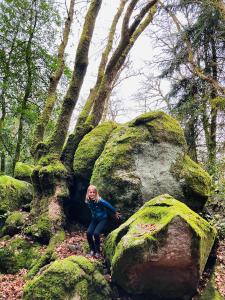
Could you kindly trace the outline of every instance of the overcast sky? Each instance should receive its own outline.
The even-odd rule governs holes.
[[[90,88],[94,86],[99,61],[102,47],[107,36],[109,27],[120,1],[118,0],[104,0],[98,16],[93,37],[89,54],[89,64],[83,86],[81,90],[80,99],[84,98],[85,99],[89,93]],[[140,113],[134,105],[138,105],[132,99],[141,86],[141,76],[137,77],[131,77],[123,81],[116,89],[117,97],[123,101],[123,105],[127,112],[123,115],[119,116],[115,121],[122,122],[129,121]],[[145,63],[146,60],[151,60],[154,55],[154,50],[155,48],[152,41],[146,35],[146,31],[141,34],[130,52],[130,58],[132,62],[132,66],[135,71],[141,70],[142,71],[148,72]],[[73,29],[73,35],[71,39],[70,45],[67,50],[71,61],[71,68],[73,59],[76,45],[72,42],[73,38],[77,42],[80,34],[81,27],[75,22]],[[76,117],[76,111],[75,113],[73,119]]]

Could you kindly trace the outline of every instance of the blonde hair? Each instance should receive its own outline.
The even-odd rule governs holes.
[[[93,185],[89,185],[87,189],[86,197],[85,198],[85,202],[89,200],[89,196],[88,195],[89,193],[89,189],[93,189],[96,193],[96,196],[95,201],[98,202],[100,198],[100,196],[98,192],[97,187]]]

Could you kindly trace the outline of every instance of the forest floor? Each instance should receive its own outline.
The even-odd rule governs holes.
[[[26,282],[26,278],[27,270],[22,268],[18,273],[14,274],[0,274],[0,300],[17,300],[22,299],[22,289]],[[59,258],[62,259],[72,255],[82,255],[88,258],[93,261],[97,259],[88,257],[87,252],[87,245],[86,240],[85,231],[78,230],[77,232],[67,233],[66,238],[56,249],[56,252]],[[225,284],[224,286],[225,278],[225,239],[220,241],[216,250],[216,254],[217,266],[215,274],[215,282],[217,287],[221,294],[225,297]],[[210,271],[207,267],[201,279],[198,290],[198,292],[200,295],[202,291],[208,280],[210,276]],[[106,269],[105,275],[104,275],[107,281],[111,282],[111,277],[108,270],[108,273]],[[119,297],[119,299],[124,300],[131,300],[131,298],[127,296]],[[75,249],[72,251],[70,250],[69,245],[75,245]],[[104,260],[105,259],[101,258],[102,263],[104,264]],[[0,247],[3,246],[0,241]],[[197,298],[194,296],[193,300]]]

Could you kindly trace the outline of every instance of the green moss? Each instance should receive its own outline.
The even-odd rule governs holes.
[[[215,286],[213,275],[212,277],[205,288],[204,289],[203,293],[199,298],[199,300],[223,300],[225,299],[218,291]]]
[[[4,175],[0,176],[0,211],[12,211],[20,208],[22,204],[26,204],[31,202],[33,196],[33,192],[32,185],[24,181],[21,181],[11,177],[9,176]]]
[[[49,243],[49,247],[54,248],[56,248],[54,247],[65,240],[65,231],[63,230],[59,230],[61,231],[57,231],[54,235],[55,236],[52,236]]]
[[[81,262],[85,266],[92,264],[92,263],[83,257],[78,257],[72,256],[65,259],[56,261],[51,264],[43,273],[36,277],[32,280],[27,283],[24,288],[24,300],[29,299],[41,299],[45,300],[56,299],[71,299],[75,296],[79,296],[81,300],[96,299],[110,299],[109,294],[106,293],[105,288],[102,292],[101,288],[97,290],[93,293],[92,287],[94,284],[93,270],[91,273],[84,271],[85,267],[80,267]],[[88,271],[95,269],[94,265],[91,269],[89,266]],[[107,285],[106,280],[104,283]],[[91,292],[91,297],[90,298],[90,293]]]
[[[151,134],[151,138],[156,142],[167,142],[185,147],[186,143],[183,131],[179,123],[173,118],[167,114],[161,111],[155,111],[153,112],[145,113],[138,117],[134,120],[129,123],[129,126],[136,126],[143,125],[143,124],[147,127]]]
[[[52,226],[51,221],[48,216],[48,213],[44,213],[38,218],[37,222],[32,225],[27,227],[25,230],[25,232],[26,234],[31,236],[36,240],[42,243],[47,244],[49,241],[52,235]]]
[[[125,201],[129,202],[127,205],[128,209],[134,198],[138,204],[140,194],[139,187],[139,180],[133,172],[135,163],[134,158],[131,154],[138,153],[141,149],[142,145],[150,136],[149,132],[144,126],[134,127],[129,127],[126,125],[122,125],[114,130],[101,155],[95,163],[95,167],[91,179],[91,183],[97,186],[101,194],[107,199],[112,199],[112,203],[115,203],[114,195],[121,195],[124,193],[124,189],[129,189],[134,192],[130,198],[126,197]]]
[[[27,278],[31,279],[32,278],[38,273],[41,268],[53,261],[57,259],[57,257],[54,252],[55,249],[58,244],[62,242],[65,238],[65,232],[63,230],[56,232],[51,238],[48,246],[45,252],[37,259],[35,263],[30,270],[27,275]]]
[[[39,246],[36,244],[31,243],[27,241],[24,238],[20,237],[16,237],[18,238],[14,238],[7,242],[6,246],[4,248],[0,248],[0,258],[1,256],[0,265],[0,272],[5,273],[16,273],[19,269],[24,268],[25,268],[29,269],[36,259],[39,254]]]
[[[3,233],[5,234],[14,235],[14,234],[19,232],[23,225],[25,220],[24,221],[25,217],[24,213],[23,213],[19,211],[14,211],[16,212],[12,212],[7,218],[4,225],[3,229]]]
[[[206,201],[211,193],[211,187],[212,183],[210,175],[206,171],[201,168],[199,164],[195,163],[187,154],[178,158],[175,164],[172,166],[171,171],[175,176],[179,180],[184,181],[185,187],[183,190],[185,196],[187,200],[187,204],[193,209],[198,211],[202,209]],[[195,195],[195,201],[189,202],[189,199],[194,198]]]
[[[82,139],[75,154],[73,167],[76,176],[80,176],[84,178],[90,179],[95,162],[102,152],[112,130],[116,128],[116,123],[112,122],[107,122],[98,126],[94,129]]]
[[[168,195],[161,195],[144,204],[142,208],[128,219],[125,223],[111,233],[107,238],[105,244],[104,251],[108,260],[111,261],[112,267],[112,273],[123,282],[127,280],[124,274],[127,265],[137,262],[143,263],[147,259],[141,255],[146,252],[150,255],[156,253],[160,243],[164,243],[163,236],[172,220],[179,218],[185,221],[190,227],[193,233],[193,238],[198,246],[198,248],[194,249],[196,257],[198,260],[199,272],[202,273],[216,235],[216,230],[206,221],[197,214],[191,210],[184,204],[176,200],[172,197]],[[148,227],[149,223],[152,226],[150,231]]]
[[[21,162],[17,162],[15,168],[15,174],[14,172],[15,178],[16,178],[27,181],[29,180],[29,182],[31,181],[31,177],[34,167],[33,165],[29,165]]]

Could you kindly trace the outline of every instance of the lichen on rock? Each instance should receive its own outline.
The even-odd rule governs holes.
[[[107,260],[111,263],[112,279],[129,293],[148,295],[160,299],[182,299],[186,296],[192,296],[196,291],[197,285],[214,242],[216,231],[211,225],[197,214],[191,210],[184,204],[167,195],[161,195],[143,204],[142,208],[133,215],[123,224],[108,236],[105,243],[104,250]]]
[[[62,260],[58,260],[53,263],[39,275],[35,277],[25,285],[23,297],[24,300],[37,299],[49,300],[54,299],[76,299],[87,300],[96,299],[100,300],[111,299],[109,286],[103,275],[100,274],[95,264],[94,264],[84,257],[80,256],[71,256]]]

